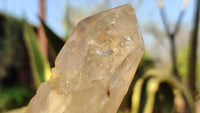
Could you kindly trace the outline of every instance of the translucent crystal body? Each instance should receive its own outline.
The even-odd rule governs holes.
[[[68,40],[58,55],[55,62],[55,66],[52,70],[52,75],[50,80],[41,84],[36,94],[29,104],[26,112],[29,113],[116,113],[121,102],[126,93],[133,78],[144,51],[144,47],[142,39],[138,33],[136,17],[133,8],[128,4],[109,10],[87,18],[79,22]]]

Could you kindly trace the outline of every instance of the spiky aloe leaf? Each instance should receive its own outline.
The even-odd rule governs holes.
[[[143,87],[144,79],[139,79],[136,83],[133,91],[132,100],[132,105],[131,109],[132,107],[132,112],[130,113],[139,113],[139,109],[141,100],[142,100],[140,96],[143,94],[141,94],[142,92]]]
[[[146,91],[147,93],[147,98],[146,103],[144,109],[144,113],[152,113],[153,112],[155,100],[157,91],[158,91],[159,86],[159,82],[156,78],[152,78],[148,80],[147,83]]]
[[[28,52],[31,68],[33,74],[34,82],[37,88],[42,82],[43,82],[49,79],[50,77],[51,72],[50,70],[50,66],[47,59],[45,57],[41,51],[41,50],[38,43],[37,36],[34,31],[32,26],[30,25],[26,22],[24,22],[23,29],[23,36],[26,48]]]

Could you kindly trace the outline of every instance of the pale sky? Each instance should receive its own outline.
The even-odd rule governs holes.
[[[31,23],[38,25],[39,23],[38,15],[39,11],[39,0],[0,0],[0,12],[5,12],[9,14],[13,15],[19,18],[25,18]],[[60,36],[64,36],[65,34],[64,27],[63,22],[64,24],[64,18],[66,10],[66,6],[68,2],[68,0],[46,0],[47,12],[46,17],[46,21],[49,27],[50,27]],[[162,24],[157,4],[156,0],[144,0],[141,6],[137,9],[136,14],[138,21],[139,24],[141,25],[146,22],[146,23],[150,21],[156,22],[161,28],[163,28],[163,24]],[[167,15],[170,21],[171,22],[175,22],[182,6],[183,2],[183,0],[164,0],[166,7]],[[97,4],[101,2],[101,0],[70,0],[70,5],[74,8],[79,8],[83,9],[85,13],[89,12],[90,8],[94,8],[96,3]],[[185,24],[189,26],[191,25],[192,20],[191,20],[193,16],[194,0],[190,0],[190,4],[189,4],[184,17],[183,22]],[[123,4],[128,3],[131,1],[131,5],[134,7],[136,2],[132,2],[135,0],[110,0],[110,8],[112,8]]]

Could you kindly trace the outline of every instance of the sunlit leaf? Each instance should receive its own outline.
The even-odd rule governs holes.
[[[140,93],[142,93],[142,89],[144,81],[144,79],[139,79],[136,83],[134,89],[133,90],[132,101],[132,105],[131,109],[132,109],[131,113],[139,113],[139,106],[141,101],[141,97],[139,96],[143,95]]]
[[[22,107],[17,109],[16,109],[4,112],[5,113],[24,113],[26,109],[26,107]]]
[[[50,77],[51,72],[50,71],[50,67],[48,61],[45,57],[41,51],[41,50],[38,43],[37,36],[34,31],[32,26],[25,22],[24,23],[24,27],[23,25],[24,29],[23,28],[24,32],[23,33],[24,37],[24,41],[26,46],[30,61],[32,73],[33,73],[33,76],[36,87],[38,87],[40,83],[45,81],[49,79]]]
[[[145,106],[144,113],[152,113],[153,112],[156,95],[157,90],[158,92],[159,84],[159,80],[158,82],[157,78],[152,78],[148,80],[146,89],[147,91],[146,90],[147,94],[147,98]]]

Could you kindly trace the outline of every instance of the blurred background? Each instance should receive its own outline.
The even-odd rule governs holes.
[[[50,72],[48,72],[54,65],[55,56],[56,56],[63,44],[66,41],[73,29],[79,21],[87,17],[106,10],[128,3],[130,3],[135,10],[136,15],[139,26],[139,30],[143,37],[145,46],[145,53],[140,64],[130,89],[119,110],[120,113],[127,113],[131,112],[131,100],[132,90],[138,80],[149,70],[159,70],[160,75],[171,75],[180,82],[182,86],[186,87],[197,107],[199,102],[200,78],[200,41],[198,33],[199,31],[199,0],[0,0],[0,113],[14,109],[20,108],[27,105],[30,100],[36,92],[36,90],[40,83],[47,80]],[[58,43],[53,43],[49,37],[56,38]],[[173,101],[177,106],[180,105],[175,102],[176,96],[174,92]],[[153,112],[158,113],[154,108]],[[173,106],[173,113],[175,109]],[[55,47],[60,45],[61,47]]]

